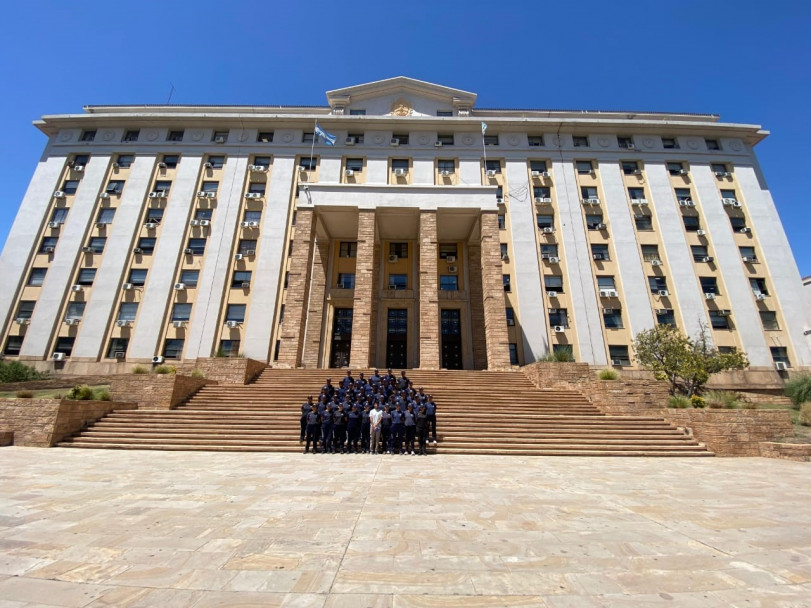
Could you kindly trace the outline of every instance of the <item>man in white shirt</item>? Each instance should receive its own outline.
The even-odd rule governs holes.
[[[369,412],[371,446],[371,454],[377,454],[378,447],[381,437],[381,424],[382,412],[380,409],[379,403],[376,402],[373,410]]]

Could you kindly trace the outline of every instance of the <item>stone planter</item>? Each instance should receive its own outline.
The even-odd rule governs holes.
[[[223,384],[238,384],[243,385],[248,383],[261,373],[268,365],[264,362],[247,358],[213,357],[215,358],[198,358],[195,362],[184,363],[179,372],[188,375],[196,369],[202,372],[205,378]]]
[[[138,409],[157,410],[173,409],[204,386],[208,384],[218,384],[215,380],[204,378],[197,378],[176,374],[130,374],[114,378],[111,384],[110,393],[113,400],[125,400],[137,403]]]

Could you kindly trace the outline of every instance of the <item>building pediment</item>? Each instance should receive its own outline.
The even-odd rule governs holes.
[[[466,116],[475,103],[477,94],[401,76],[394,78],[328,91],[327,98],[333,114],[346,115],[353,113],[363,113],[367,115],[404,117],[413,116],[435,116],[443,112],[451,112],[453,116]]]

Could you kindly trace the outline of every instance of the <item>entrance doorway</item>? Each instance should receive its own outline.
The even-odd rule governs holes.
[[[351,347],[353,308],[335,308],[334,313],[333,328],[332,335],[330,357],[330,368],[348,367],[349,361]]]
[[[460,316],[460,310],[456,309],[443,309],[441,312],[441,355],[442,359],[441,366],[446,369],[462,369],[461,329]]]
[[[407,354],[408,320],[407,309],[389,309],[387,319],[387,335],[386,366],[390,368],[396,368],[403,369],[407,368]]]

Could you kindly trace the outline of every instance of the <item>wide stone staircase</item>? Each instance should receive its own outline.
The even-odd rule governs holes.
[[[430,445],[431,451],[456,454],[568,455],[577,456],[713,456],[704,446],[658,416],[605,416],[582,394],[573,390],[539,390],[519,372],[455,371],[432,371],[414,370],[407,372],[415,387],[422,386],[437,402],[438,446]],[[297,452],[302,450],[299,440],[299,408],[309,393],[316,399],[327,375],[337,384],[344,374],[342,370],[285,370],[268,368],[250,385],[207,385],[176,409],[159,411],[139,410],[113,412],[81,432],[60,442],[60,447],[174,450]]]

